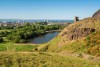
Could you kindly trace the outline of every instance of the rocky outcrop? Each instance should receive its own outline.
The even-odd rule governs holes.
[[[98,11],[93,14],[92,18],[94,18],[98,20],[100,20],[100,8]]]
[[[96,29],[90,28],[76,28],[78,29],[74,29],[67,32],[64,32],[63,36],[64,34],[68,36],[66,37],[70,40],[78,39],[86,36],[96,31],[94,30]]]

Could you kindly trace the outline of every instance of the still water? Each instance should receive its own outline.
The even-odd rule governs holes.
[[[30,40],[29,43],[33,43],[38,44],[45,43],[49,41],[59,34],[59,32],[52,32],[48,33],[44,35],[40,36]]]

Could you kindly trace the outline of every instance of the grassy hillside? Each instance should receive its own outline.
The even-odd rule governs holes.
[[[69,52],[67,51],[72,52],[84,52],[90,54],[99,56],[100,50],[100,21],[97,20],[93,18],[87,18],[85,19],[84,19],[78,22],[71,24],[68,26],[63,30],[62,31],[59,35],[45,45],[42,46],[42,45],[38,47],[40,49],[38,49],[39,51],[43,50],[44,51],[59,52],[65,51]],[[72,37],[71,35],[73,35],[73,39]],[[94,30],[96,31],[93,31]],[[91,32],[92,31],[94,32]],[[77,35],[74,35],[75,34]]]
[[[57,54],[53,53],[49,53],[48,51],[48,53],[44,52],[35,52],[33,53],[25,52],[23,53],[9,53],[11,54],[7,53],[0,53],[0,67],[99,67],[99,63],[93,61],[87,60],[83,60],[85,59],[75,57],[67,56],[61,56]]]
[[[95,32],[86,37],[85,43],[87,44],[85,44],[87,48],[86,54],[87,53],[97,56],[100,56],[100,31],[96,31],[98,32]]]

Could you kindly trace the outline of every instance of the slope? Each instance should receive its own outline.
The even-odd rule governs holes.
[[[100,38],[97,38],[100,37],[99,32],[100,34],[100,21],[94,18],[86,18],[82,20],[81,20],[78,22],[71,24],[68,26],[63,30],[62,31],[59,35],[49,42],[47,44],[39,46],[37,49],[39,50],[37,51],[46,51],[57,52],[61,52],[65,51],[70,52],[83,52],[88,53],[88,50],[91,48],[91,50],[94,46],[97,47],[95,46],[99,45],[98,48],[100,47],[100,45],[98,44],[96,43],[100,43],[99,40],[100,42]],[[98,40],[98,42],[93,42],[88,40],[89,36],[90,38],[91,39]],[[97,52],[98,53],[96,53],[92,55],[99,55],[100,51],[100,50],[99,48]],[[89,46],[91,45],[90,43],[94,43],[95,45],[93,46]],[[91,34],[94,34],[96,35],[94,35],[91,37]],[[92,54],[92,53],[92,52],[89,52],[89,54]],[[96,32],[98,34],[95,34]],[[93,49],[93,54],[94,52],[94,51]],[[96,37],[94,36],[98,36]],[[90,42],[88,43],[86,42]]]

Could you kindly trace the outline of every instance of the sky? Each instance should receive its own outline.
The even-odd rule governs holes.
[[[70,20],[74,19],[75,16],[77,16],[81,19],[88,17],[91,17],[95,11],[98,11],[96,10],[100,9],[100,0],[0,0],[0,19],[59,19]]]

